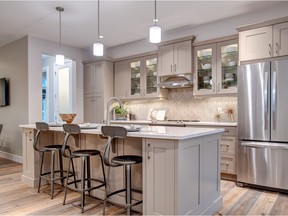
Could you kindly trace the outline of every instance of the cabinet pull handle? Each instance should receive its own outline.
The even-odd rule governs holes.
[[[214,93],[215,91],[215,83],[213,83],[213,87],[212,88]]]
[[[174,64],[174,72],[176,72],[176,64]]]
[[[151,158],[149,154],[150,152],[150,143],[148,143],[147,154],[147,158],[150,159]]]
[[[272,47],[270,43],[269,44],[269,55],[271,56]]]
[[[220,83],[218,83],[218,93],[220,90]]]
[[[280,47],[277,41],[276,43],[276,54],[279,55]]]
[[[229,147],[231,145],[229,144],[221,144],[219,145]]]
[[[229,163],[227,161],[226,163],[222,162],[219,164],[229,166]]]
[[[32,141],[32,132],[30,130],[29,135],[29,141]]]
[[[170,70],[172,74],[173,71],[173,65],[171,63],[171,67]]]

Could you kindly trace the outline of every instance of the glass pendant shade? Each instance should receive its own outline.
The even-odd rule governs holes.
[[[96,56],[103,56],[103,48],[104,48],[102,43],[94,43],[93,46],[93,54]]]
[[[152,43],[157,43],[161,42],[161,28],[155,25],[155,26],[150,27],[149,32],[149,41]]]
[[[57,54],[56,57],[56,64],[59,65],[64,65],[65,61],[64,60],[64,55],[60,54]]]

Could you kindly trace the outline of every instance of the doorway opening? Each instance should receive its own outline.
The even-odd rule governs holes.
[[[62,121],[58,113],[71,113],[75,112],[76,80],[76,62],[69,59],[65,59],[65,64],[61,66],[55,64],[55,56],[51,56],[46,54],[42,54],[42,121],[49,123],[56,122],[56,123]]]

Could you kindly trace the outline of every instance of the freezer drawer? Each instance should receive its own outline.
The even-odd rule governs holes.
[[[281,189],[288,190],[288,174],[287,170],[288,158],[288,144],[279,143],[257,142],[241,142],[240,140],[238,150],[238,160],[237,181],[240,182]]]

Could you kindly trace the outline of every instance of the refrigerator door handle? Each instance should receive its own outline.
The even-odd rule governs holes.
[[[273,71],[272,86],[272,129],[275,130],[276,130],[277,118],[277,89],[277,75],[276,71]]]
[[[265,120],[264,125],[264,129],[267,130],[268,130],[268,84],[269,86],[268,79],[268,72],[265,72],[264,75],[264,122]]]
[[[253,142],[241,142],[241,146],[246,147],[261,148],[265,148],[282,149],[288,149],[288,145],[286,144],[276,143],[260,142],[255,142],[251,141]]]

